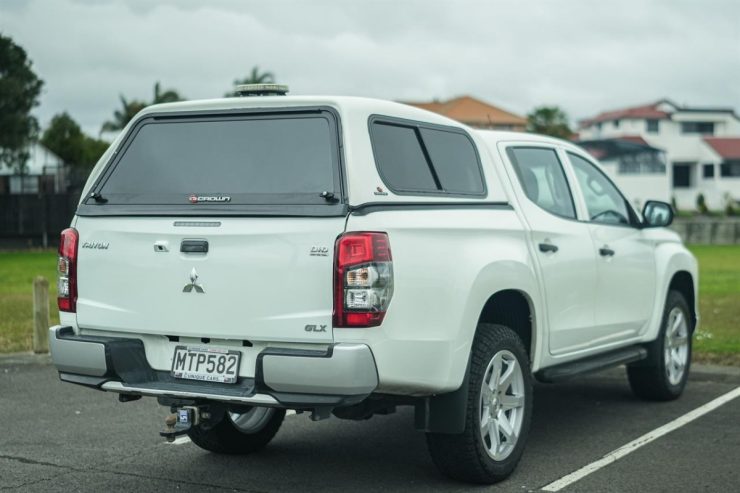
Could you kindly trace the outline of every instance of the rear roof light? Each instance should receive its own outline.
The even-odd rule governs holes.
[[[393,294],[393,275],[391,249],[387,234],[379,232],[358,232],[344,234],[338,238],[335,247],[334,327],[373,327],[381,324]]]
[[[79,237],[78,232],[73,228],[69,228],[62,231],[60,239],[58,263],[57,262],[58,278],[57,286],[58,294],[58,307],[60,311],[69,312],[76,312],[77,291],[77,256]]]

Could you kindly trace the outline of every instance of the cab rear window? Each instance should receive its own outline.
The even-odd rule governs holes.
[[[119,158],[113,161],[96,190],[106,205],[187,205],[227,207],[231,205],[263,204],[329,204],[325,197],[327,193],[340,196],[336,124],[329,113],[317,111],[300,114],[194,117],[166,117],[146,119],[135,127]],[[94,204],[95,200],[91,198],[85,203]]]

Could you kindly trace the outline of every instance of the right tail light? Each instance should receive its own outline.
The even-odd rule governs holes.
[[[333,323],[334,327],[373,327],[381,324],[393,294],[393,274],[391,250],[387,233],[379,232],[356,232],[342,235],[337,239],[335,247],[335,267],[334,310]]]

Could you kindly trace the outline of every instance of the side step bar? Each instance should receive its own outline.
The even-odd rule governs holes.
[[[605,369],[623,364],[631,363],[645,359],[648,354],[646,349],[640,345],[636,345],[593,356],[565,363],[544,369],[536,373],[536,377],[539,381],[549,383],[560,381],[584,374],[600,371]]]

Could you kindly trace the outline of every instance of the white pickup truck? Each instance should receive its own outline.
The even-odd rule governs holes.
[[[448,477],[487,484],[509,476],[521,457],[530,426],[534,380],[550,382],[624,363],[633,392],[646,399],[677,399],[686,384],[691,358],[691,336],[697,325],[697,263],[676,234],[664,228],[674,217],[669,204],[650,201],[638,215],[592,157],[571,143],[537,135],[472,129],[439,115],[393,102],[360,98],[269,95],[155,105],[139,113],[93,170],[70,228],[62,233],[59,254],[60,325],[50,328],[51,353],[61,380],[117,394],[122,402],[152,395],[171,409],[162,436],[188,435],[197,446],[218,453],[252,453],[264,447],[278,431],[288,408],[322,418],[366,419],[404,405],[415,406],[416,426],[426,432],[432,460]]]

